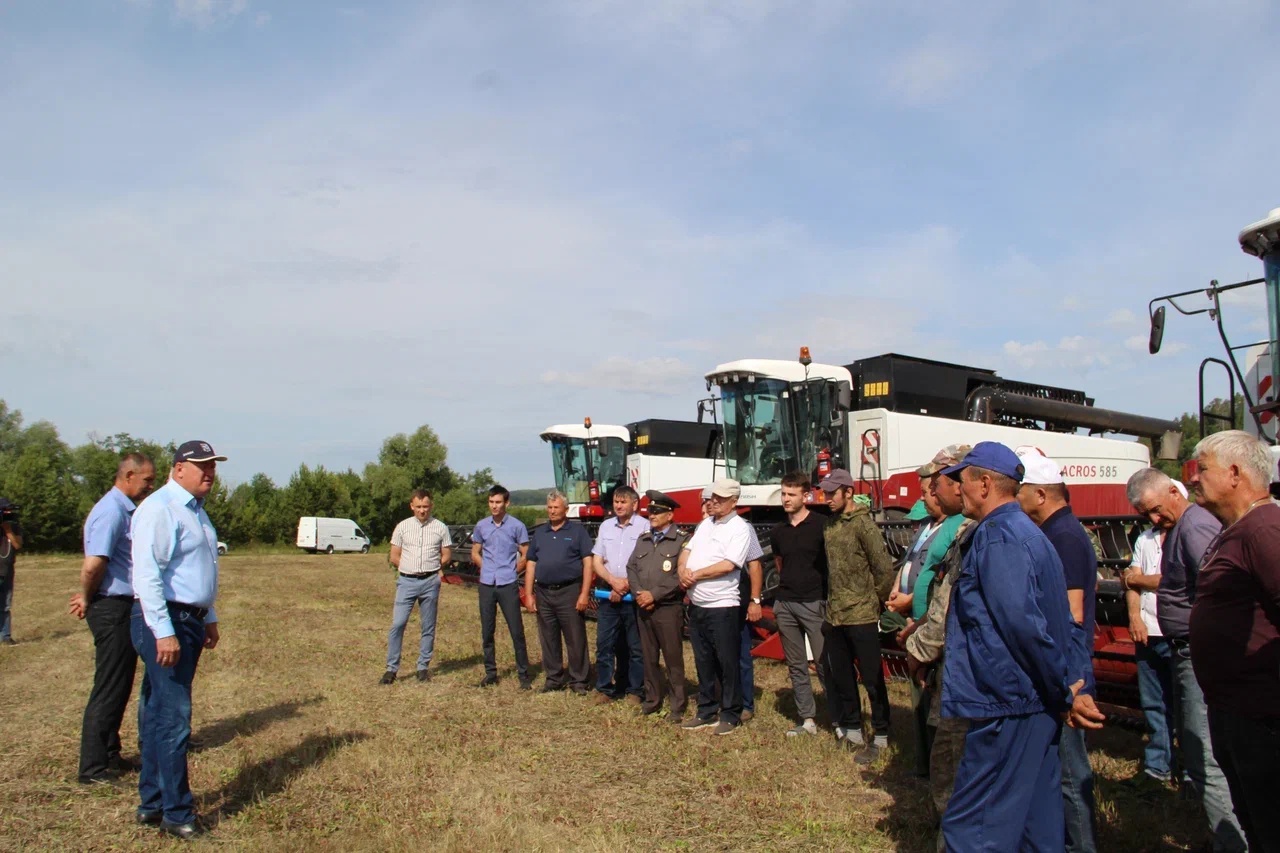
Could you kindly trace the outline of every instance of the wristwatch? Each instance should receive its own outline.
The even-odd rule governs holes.
[[[756,597],[751,597],[751,603],[758,605],[762,605],[762,598]]]

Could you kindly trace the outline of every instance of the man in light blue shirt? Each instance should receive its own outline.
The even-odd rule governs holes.
[[[78,780],[81,784],[109,783],[118,774],[135,769],[121,758],[119,730],[133,685],[137,660],[131,637],[132,587],[130,577],[132,564],[130,527],[136,503],[151,491],[155,477],[155,466],[149,458],[137,452],[126,454],[119,463],[113,487],[94,506],[84,525],[84,561],[81,572],[81,592],[71,597],[69,613],[86,621],[94,637],[95,653],[94,682],[83,717]]]
[[[178,448],[168,483],[142,502],[134,514],[132,524],[132,582],[135,598],[131,620],[132,642],[146,671],[140,715],[142,766],[139,778],[140,805],[136,816],[139,823],[158,824],[164,832],[186,840],[200,834],[188,781],[187,754],[191,720],[191,687],[201,650],[216,648],[220,635],[213,607],[218,585],[217,535],[202,505],[214,484],[217,462],[227,460],[202,441],[188,441]]]
[[[519,600],[518,573],[524,566],[529,540],[527,528],[520,520],[507,514],[510,493],[502,485],[495,485],[489,490],[488,503],[490,516],[477,523],[472,531],[471,561],[479,570],[479,602],[485,674],[479,685],[482,689],[498,683],[495,642],[496,610],[501,609],[513,643],[520,689],[530,691],[532,684]]]
[[[637,515],[638,493],[628,485],[616,487],[613,499],[614,516],[601,524],[593,551],[593,568],[598,580],[609,586],[610,596],[598,602],[596,655],[598,703],[605,703],[625,697],[636,705],[641,704],[644,694],[644,666],[635,601],[623,599],[630,593],[627,565],[640,537],[651,529],[648,520]]]

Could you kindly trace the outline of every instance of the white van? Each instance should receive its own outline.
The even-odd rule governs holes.
[[[329,554],[339,551],[367,553],[370,548],[371,541],[353,520],[347,519],[316,517],[300,517],[296,542],[296,546],[312,553],[323,552]]]

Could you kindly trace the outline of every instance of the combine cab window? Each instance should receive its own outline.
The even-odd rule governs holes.
[[[585,439],[556,436],[550,440],[552,450],[556,489],[565,495],[571,504],[586,504],[589,500],[589,481],[594,478],[598,482],[601,494],[625,481],[626,465],[626,444],[621,438],[609,437],[592,440],[596,446],[589,449]],[[588,466],[588,451],[591,456],[591,467]]]
[[[724,422],[727,475],[746,485],[774,484],[780,482],[783,476],[797,467],[798,444],[795,432],[793,404],[787,382],[771,379],[761,379],[754,382],[729,383],[721,386],[721,408]]]

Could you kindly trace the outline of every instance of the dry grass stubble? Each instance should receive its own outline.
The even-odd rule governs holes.
[[[693,849],[931,850],[933,830],[925,786],[910,776],[909,700],[904,685],[893,685],[895,748],[886,767],[861,772],[830,738],[785,739],[792,701],[784,667],[767,661],[756,664],[757,718],[730,737],[680,731],[623,703],[601,708],[571,694],[537,695],[518,691],[509,637],[498,619],[499,687],[480,691],[481,653],[474,589],[447,585],[442,592],[433,682],[413,680],[418,618],[407,629],[401,682],[380,688],[394,580],[383,556],[230,556],[223,559],[219,610],[223,642],[202,659],[195,685],[191,782],[201,814],[216,825],[209,843],[254,850],[406,849],[424,844],[462,850]],[[75,783],[80,719],[92,678],[92,644],[88,629],[64,613],[79,565],[75,558],[20,558],[14,612],[16,647],[0,649],[0,843],[4,849],[149,849],[169,846],[158,834],[132,824],[135,793],[86,789]],[[1133,732],[1109,733],[1094,758],[1102,778],[1103,849],[1164,850],[1198,840],[1194,818],[1169,797],[1153,803],[1129,799],[1110,781],[1133,773],[1139,746]],[[135,706],[131,702],[122,733],[126,756],[135,754]],[[525,615],[531,657],[538,659],[534,617]]]

